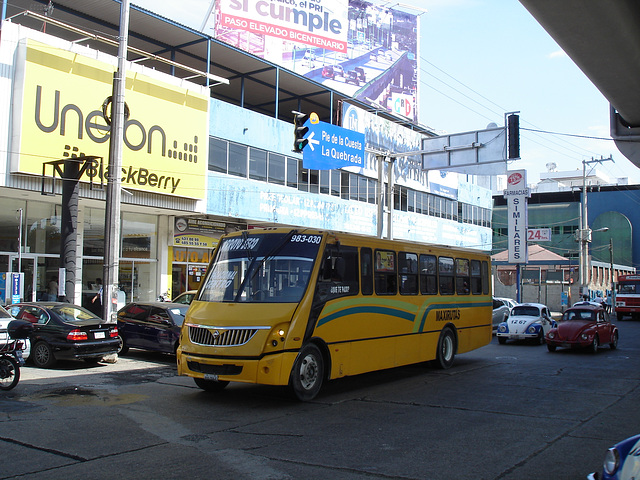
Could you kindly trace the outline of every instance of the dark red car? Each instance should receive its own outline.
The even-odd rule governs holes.
[[[579,348],[588,348],[591,352],[596,353],[600,345],[608,345],[612,350],[616,348],[619,336],[617,327],[611,322],[608,314],[602,306],[590,304],[580,304],[565,311],[561,320],[556,327],[551,329],[547,334],[545,338],[549,352],[554,352],[558,347]]]

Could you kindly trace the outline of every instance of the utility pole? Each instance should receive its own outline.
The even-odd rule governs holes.
[[[125,95],[126,63],[128,44],[129,0],[122,0],[120,15],[119,46],[118,51],[118,70],[114,73],[113,88],[109,164],[107,178],[107,193],[105,209],[105,235],[104,274],[102,298],[103,319],[107,322],[116,323],[119,271],[119,264],[121,237],[120,213],[121,209],[121,172],[124,130]]]
[[[582,184],[582,191],[580,217],[580,228],[578,231],[576,240],[580,242],[579,257],[580,262],[579,269],[579,280],[581,293],[581,297],[587,294],[589,281],[589,260],[588,245],[591,240],[591,231],[588,225],[587,204],[586,175],[587,176],[586,168],[587,164],[600,164],[606,161],[614,161],[611,156],[605,159],[605,158],[586,160],[581,161],[583,165]]]

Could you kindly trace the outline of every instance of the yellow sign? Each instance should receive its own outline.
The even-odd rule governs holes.
[[[22,83],[19,75],[14,88],[15,100],[13,105],[19,105],[22,96],[20,131],[19,146],[19,160],[12,170],[42,176],[44,162],[85,155],[102,156],[104,169],[88,169],[80,180],[87,181],[92,177],[94,182],[106,181],[106,171],[108,163],[110,130],[101,109],[103,103],[112,93],[114,66],[79,54],[27,40],[18,70],[22,75]],[[208,96],[197,91],[168,84],[133,71],[127,71],[125,99],[130,114],[125,123],[121,178],[123,188],[200,199],[204,199],[208,156]],[[52,170],[44,173],[52,176]]]

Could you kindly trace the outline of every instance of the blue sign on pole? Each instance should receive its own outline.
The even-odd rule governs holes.
[[[342,127],[322,122],[313,123],[309,121],[304,125],[310,127],[306,138],[309,142],[303,151],[303,168],[315,170],[327,170],[353,166],[364,167],[365,137],[363,133],[356,132]]]

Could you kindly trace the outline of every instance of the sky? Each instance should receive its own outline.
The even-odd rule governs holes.
[[[549,35],[517,0],[402,0],[402,4],[419,5],[420,23],[419,122],[440,133],[457,133],[484,129],[492,122],[502,127],[506,112],[519,112],[521,132],[520,151],[521,159],[510,164],[508,169],[527,169],[528,183],[537,183],[540,174],[548,171],[548,164],[555,164],[558,171],[582,170],[584,161],[602,158],[614,160],[597,164],[596,169],[613,179],[628,177],[630,184],[640,184],[640,171],[619,152],[609,135],[609,103],[597,89]],[[132,3],[188,26],[199,29],[210,4],[210,0],[131,0]]]

